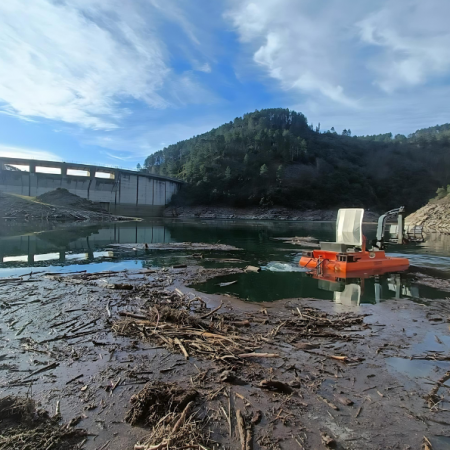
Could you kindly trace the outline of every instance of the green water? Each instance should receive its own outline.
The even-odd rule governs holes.
[[[284,298],[303,297],[326,299],[346,304],[375,303],[388,299],[404,297],[417,298],[441,298],[450,294],[416,284],[409,273],[378,276],[365,279],[349,279],[342,281],[318,280],[297,266],[302,248],[274,240],[275,237],[301,236],[311,236],[321,240],[333,241],[335,237],[335,224],[330,222],[229,221],[210,221],[152,220],[152,221],[86,225],[11,224],[7,223],[0,224],[0,278],[38,271],[66,272],[79,270],[96,271],[171,266],[175,264],[201,265],[207,268],[254,265],[262,267],[262,272],[236,275],[211,280],[195,288],[206,293],[226,293],[251,301],[273,301]],[[450,237],[432,234],[422,245],[390,246],[388,253],[405,255],[409,258],[412,265],[443,270],[450,274]],[[238,247],[243,250],[228,252],[204,252],[203,259],[192,258],[192,252],[125,250],[109,247],[114,243],[164,243],[187,242],[223,243]],[[375,225],[366,224],[363,233],[370,238],[375,234]],[[226,263],[223,258],[236,258],[243,261],[239,263]],[[221,288],[218,283],[237,280],[237,283]]]

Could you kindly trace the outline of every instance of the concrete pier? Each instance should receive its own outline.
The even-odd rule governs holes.
[[[171,178],[124,169],[63,162],[46,161],[4,157],[0,157],[0,191],[34,197],[59,188],[63,188],[81,197],[101,204],[107,211],[117,214],[142,217],[151,216],[162,216],[164,208],[170,201],[172,196],[181,186],[182,182]]]

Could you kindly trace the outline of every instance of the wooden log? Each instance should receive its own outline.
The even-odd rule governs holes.
[[[245,268],[245,272],[253,272],[257,273],[261,271],[261,268],[259,267],[254,266],[250,265]]]

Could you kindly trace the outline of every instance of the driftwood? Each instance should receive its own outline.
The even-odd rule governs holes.
[[[134,250],[139,249],[162,250],[204,250],[227,251],[237,251],[242,249],[230,245],[220,244],[199,243],[183,242],[176,243],[159,243],[147,244],[147,247],[143,244],[110,244],[110,247]]]
[[[223,287],[229,286],[234,284],[237,283],[237,280],[233,280],[235,281],[227,282],[223,282],[218,284],[218,286]]]
[[[431,408],[433,407],[438,403],[439,399],[437,396],[439,390],[446,381],[450,379],[450,371],[447,371],[437,382],[435,386],[432,388],[427,397],[428,402],[428,406]]]
[[[334,410],[338,411],[340,409],[337,406],[327,399],[317,394],[317,397],[326,404]]]
[[[247,450],[246,430],[245,425],[244,419],[240,410],[238,409],[236,412],[237,423],[238,427],[239,435],[240,436],[241,448],[243,450]]]
[[[180,340],[178,338],[174,338],[174,341],[180,348],[185,357],[186,361],[187,360],[189,359],[189,355],[187,351]]]
[[[25,377],[24,380],[25,380],[30,377],[46,371],[49,370],[51,370],[59,366],[59,363],[55,362],[46,366],[35,371],[34,371]]]
[[[216,312],[222,308],[223,304],[223,302],[221,302],[221,304],[216,308],[212,310],[206,314],[202,316],[200,316],[200,319],[204,319],[212,315]]]
[[[239,354],[238,356],[241,358],[276,358],[280,357],[279,354],[261,353],[249,353],[245,354]]]

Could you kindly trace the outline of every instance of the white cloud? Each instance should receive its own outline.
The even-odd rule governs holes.
[[[156,0],[149,0],[150,4],[161,12],[165,16],[170,20],[178,24],[184,31],[191,41],[200,46],[200,42],[196,35],[196,31],[192,23],[189,22],[185,16],[183,10],[180,9],[178,4],[176,0],[162,0],[164,1]]]
[[[0,157],[20,158],[27,159],[41,160],[52,161],[61,161],[61,158],[57,155],[51,152],[43,150],[24,147],[11,146],[5,145],[0,145]]]
[[[381,92],[391,94],[398,90],[429,83],[439,76],[448,76],[450,72],[450,34],[448,23],[450,4],[447,0],[430,0],[426,2],[419,0],[374,0],[370,2],[356,2],[349,0],[324,0],[320,2],[291,0],[229,0],[230,8],[224,15],[231,23],[256,66],[261,68],[297,101],[307,99],[322,103],[330,100],[344,107],[364,108]]]
[[[316,3],[315,10],[309,9],[309,2],[299,2],[295,0],[261,0],[257,2],[251,0],[237,1],[232,1],[232,7],[225,15],[232,23],[242,42],[250,47],[255,63],[266,70],[269,76],[279,81],[281,88],[294,94],[298,92],[324,97],[347,106],[357,107],[357,101],[347,94],[343,86],[346,62],[349,56],[338,50],[339,45],[344,45],[349,36],[346,26],[353,14],[349,12],[347,18],[337,7],[336,2],[326,2],[326,6]]]
[[[376,83],[387,92],[392,92],[399,89],[411,87],[426,83],[435,77],[447,74],[450,70],[450,31],[448,25],[448,18],[450,14],[450,4],[444,0],[429,0],[425,2],[416,0],[410,1],[404,1],[390,2],[382,9],[370,15],[357,23],[362,41],[368,44],[379,48],[380,53],[369,61],[369,66],[376,75]]]
[[[209,63],[204,63],[196,68],[196,70],[207,73],[210,73],[212,71],[211,67]]]
[[[150,108],[163,108],[169,105],[177,78],[168,65],[169,55],[156,30],[156,0],[152,4],[138,0],[124,4],[119,0],[69,0],[63,1],[41,0],[9,0],[0,3],[0,99],[6,106],[1,108],[5,113],[27,117],[36,117],[57,120],[94,129],[113,129],[119,126],[122,119],[133,111],[125,104],[131,100],[145,102]],[[181,11],[172,6],[166,12],[195,42],[195,37]],[[192,99],[200,86],[191,79],[188,85]],[[185,90],[189,75],[184,75],[180,83]],[[168,82],[171,86],[171,93],[162,91]],[[209,70],[207,63],[200,70]]]

